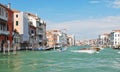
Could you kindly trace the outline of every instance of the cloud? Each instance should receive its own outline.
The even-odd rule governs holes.
[[[89,2],[92,4],[96,4],[101,2],[100,1],[94,0]]]
[[[108,4],[108,7],[116,8],[120,8],[120,0],[106,0],[108,1],[104,1]]]
[[[82,20],[77,20],[64,22],[58,23],[50,22],[52,23],[47,23],[47,28],[48,30],[53,29],[67,29],[67,33],[74,34],[76,35],[77,39],[84,40],[82,39],[87,39],[98,38],[98,36],[99,34],[108,33],[112,31],[113,30],[120,29],[120,16],[109,16],[107,17],[94,19]]]
[[[113,8],[120,8],[120,0],[115,0],[113,3]]]

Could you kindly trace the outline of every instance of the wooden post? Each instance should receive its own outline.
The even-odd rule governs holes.
[[[5,56],[5,52],[7,47],[6,41],[3,45],[3,53]]]
[[[8,52],[8,55],[10,55],[10,41],[8,39],[7,44],[8,51],[7,49]]]
[[[13,44],[13,54],[16,54],[16,50],[17,46],[16,44]]]

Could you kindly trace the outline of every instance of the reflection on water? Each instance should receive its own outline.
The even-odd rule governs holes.
[[[18,55],[5,56],[1,54],[0,55],[0,72],[119,72],[120,70],[120,55],[118,50],[114,50],[109,48],[103,50],[98,53],[89,54],[87,53],[83,53],[73,52],[71,51],[77,50],[83,47],[71,47],[66,50],[67,51],[62,52],[54,51],[21,51],[16,54]]]

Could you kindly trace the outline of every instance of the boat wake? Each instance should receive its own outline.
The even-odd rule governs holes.
[[[96,53],[100,53],[95,50],[72,50],[71,52],[83,53],[87,53],[91,54]]]
[[[120,50],[119,52],[116,52],[120,54]]]
[[[59,52],[62,52],[67,50],[67,46],[66,48],[62,48],[56,50]]]

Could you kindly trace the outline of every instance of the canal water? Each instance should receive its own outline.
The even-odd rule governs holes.
[[[17,52],[17,55],[9,55],[11,56],[4,55],[0,53],[0,72],[120,72],[120,50],[114,50],[110,48],[107,48],[103,50],[98,53],[94,53],[92,54],[88,53],[84,53],[74,52],[74,50],[79,50],[79,49],[84,47],[80,46],[76,46],[74,47],[69,47],[66,51],[60,52],[58,50],[44,51],[21,51]]]

